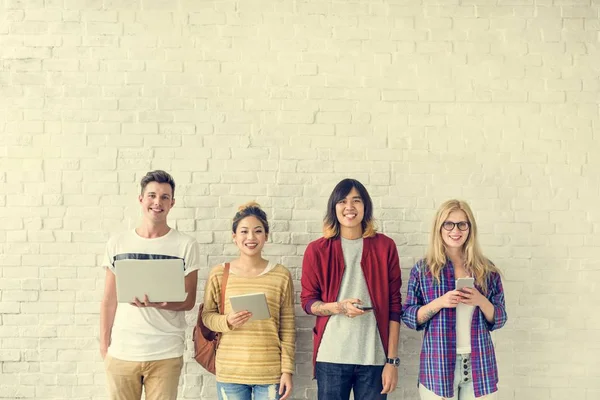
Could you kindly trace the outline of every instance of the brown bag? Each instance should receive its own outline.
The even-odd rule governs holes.
[[[203,302],[199,307],[197,322],[194,328],[192,338],[194,342],[194,359],[209,372],[215,374],[216,369],[215,366],[216,352],[219,342],[219,334],[211,330],[205,326],[202,320],[202,313],[204,306]],[[221,287],[221,293],[219,307],[219,313],[224,314],[225,290],[229,274],[230,264],[226,262],[224,270]]]

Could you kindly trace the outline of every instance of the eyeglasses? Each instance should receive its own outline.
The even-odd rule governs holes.
[[[471,224],[467,221],[454,222],[450,221],[445,221],[442,225],[443,228],[448,231],[452,231],[456,225],[460,231],[465,231],[469,229]]]

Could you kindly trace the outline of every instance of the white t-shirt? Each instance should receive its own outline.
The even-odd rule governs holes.
[[[114,358],[129,361],[152,361],[178,357],[182,356],[184,351],[185,331],[187,327],[183,311],[160,310],[155,308],[139,308],[126,303],[118,303],[117,309],[111,335],[111,342],[107,352]],[[133,230],[124,232],[114,236],[107,243],[103,266],[110,269],[114,273],[114,261],[121,259],[167,259],[172,258],[183,259],[186,276],[193,271],[199,269],[199,246],[195,239],[190,236],[172,229],[162,237],[149,239],[141,237]]]

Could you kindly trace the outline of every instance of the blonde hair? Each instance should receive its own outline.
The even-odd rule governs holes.
[[[232,232],[235,233],[238,225],[241,220],[247,217],[252,216],[256,217],[263,225],[267,235],[269,232],[269,226],[266,213],[263,211],[258,203],[254,201],[251,201],[246,203],[239,206],[238,211],[235,215],[232,222]]]
[[[426,257],[428,268],[430,272],[439,284],[440,273],[447,262],[446,247],[441,234],[442,225],[453,211],[463,211],[465,214],[470,225],[469,233],[466,241],[463,246],[463,251],[465,262],[464,268],[472,274],[478,287],[480,287],[485,294],[487,294],[487,278],[492,273],[501,273],[498,269],[491,261],[484,257],[480,248],[477,237],[477,226],[471,209],[467,203],[460,200],[453,199],[445,202],[440,206],[436,214],[430,234],[429,245]]]

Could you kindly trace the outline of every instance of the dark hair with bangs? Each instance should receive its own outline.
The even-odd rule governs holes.
[[[327,204],[327,212],[324,221],[323,233],[325,238],[337,238],[340,234],[340,224],[337,218],[336,209],[337,203],[345,198],[354,187],[357,190],[364,204],[364,216],[361,222],[363,237],[371,237],[375,235],[376,229],[373,218],[373,208],[371,198],[367,190],[362,183],[354,179],[346,178],[339,182],[332,191]]]
[[[175,182],[172,176],[168,173],[163,170],[155,170],[147,172],[145,176],[141,179],[140,183],[141,189],[141,193],[143,196],[145,188],[148,184],[152,182],[163,183],[167,183],[171,186],[172,190],[172,197],[174,197],[175,186]]]

